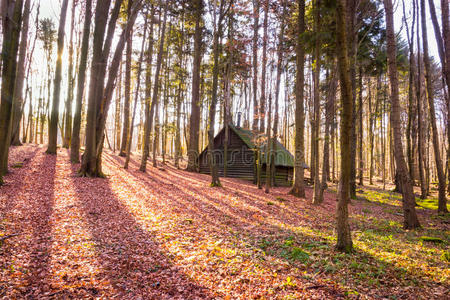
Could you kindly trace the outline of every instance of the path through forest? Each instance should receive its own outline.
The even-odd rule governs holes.
[[[223,179],[224,188],[209,188],[209,176],[181,171],[167,165],[161,168],[148,167],[147,173],[140,172],[136,161],[132,159],[128,170],[123,169],[123,159],[110,153],[104,154],[104,172],[108,175],[106,179],[76,177],[79,166],[70,164],[67,150],[59,148],[57,156],[46,155],[43,147],[24,146],[13,149],[11,155],[11,173],[5,177],[6,185],[0,188],[1,233],[18,235],[4,240],[0,247],[0,295],[13,298],[111,297],[139,299],[254,298],[281,298],[285,296],[328,299],[359,295],[370,298],[380,296],[435,295],[437,299],[448,292],[448,264],[439,259],[446,246],[445,234],[450,229],[445,220],[433,218],[434,212],[423,210],[419,211],[427,232],[404,232],[397,226],[401,223],[400,206],[360,200],[352,202],[351,213],[357,253],[352,256],[333,251],[335,198],[334,193],[328,193],[322,206],[312,206],[309,201],[288,196],[286,188],[276,188],[269,196],[248,182],[232,179]],[[424,243],[417,247],[419,235],[443,233],[445,245]],[[389,243],[389,234],[393,254],[383,247]],[[358,265],[363,260],[367,270]],[[307,189],[307,200],[313,191]],[[373,235],[372,240],[366,231]]]

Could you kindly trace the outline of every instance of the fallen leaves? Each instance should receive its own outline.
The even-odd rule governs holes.
[[[12,149],[10,161],[24,164],[5,177],[6,186],[0,188],[0,236],[20,235],[4,239],[0,249],[0,297],[13,298],[74,298],[197,299],[214,298],[235,299],[303,298],[308,299],[402,297],[413,296],[440,299],[448,290],[448,235],[448,225],[442,219],[432,219],[432,212],[419,210],[420,217],[432,224],[421,233],[404,232],[400,227],[401,216],[397,216],[398,209],[374,191],[365,194],[377,201],[352,200],[351,209],[353,233],[357,251],[353,256],[337,253],[332,249],[335,241],[334,226],[335,195],[327,192],[322,206],[310,206],[310,201],[287,195],[288,188],[274,188],[269,196],[249,182],[227,178],[222,180],[224,188],[209,188],[209,176],[181,171],[167,165],[163,168],[148,168],[147,173],[139,172],[137,163],[132,159],[128,170],[122,169],[123,159],[109,153],[105,153],[103,169],[108,179],[76,177],[77,165],[70,165],[67,150],[58,150],[58,157],[45,155],[43,147],[26,146]],[[424,235],[441,239],[442,243],[421,242]],[[312,196],[308,188],[307,200]]]

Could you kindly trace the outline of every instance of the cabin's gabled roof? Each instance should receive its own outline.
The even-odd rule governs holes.
[[[267,135],[258,133],[239,127],[230,124],[229,126],[244,142],[251,150],[257,148],[256,143],[256,139],[261,141],[258,147],[260,148],[262,155],[262,162],[265,163],[267,161],[265,153],[267,148]],[[278,166],[294,167],[294,158],[292,154],[277,140],[276,142],[275,165]]]
[[[239,127],[230,124],[229,127],[244,143],[248,148],[253,150],[258,147],[256,145],[258,139],[260,141],[259,148],[261,149],[262,157],[262,162],[266,164],[266,158],[265,151],[267,143],[267,137],[265,134],[255,133],[253,131]],[[294,167],[294,158],[292,154],[277,140],[277,146],[275,160],[275,165],[278,166]],[[222,128],[216,136],[215,139],[222,131],[226,128]],[[202,152],[203,155],[207,150],[207,146]]]

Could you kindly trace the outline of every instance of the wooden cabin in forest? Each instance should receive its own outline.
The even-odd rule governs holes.
[[[219,176],[245,179],[256,182],[257,170],[256,161],[257,163],[257,149],[261,150],[261,159],[262,165],[261,174],[262,182],[264,182],[266,177],[266,162],[267,136],[263,134],[255,133],[247,129],[229,124],[228,129],[228,140],[226,176],[224,176],[224,155],[225,127],[214,137],[214,156],[218,169]],[[294,157],[277,139],[275,154],[275,185],[283,186],[287,186],[292,184],[294,169]],[[207,146],[201,153],[199,157],[199,172],[205,174],[210,174],[210,168],[208,163]]]

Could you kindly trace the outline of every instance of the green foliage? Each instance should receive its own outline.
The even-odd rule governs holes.
[[[443,241],[441,238],[426,236],[422,236],[421,235],[420,240],[427,242],[438,243],[444,243],[444,239]]]

